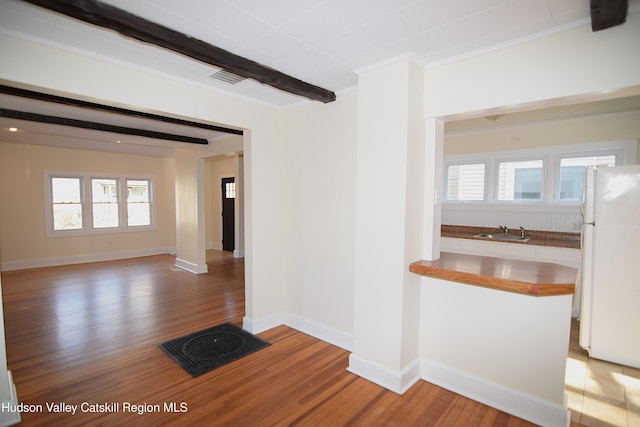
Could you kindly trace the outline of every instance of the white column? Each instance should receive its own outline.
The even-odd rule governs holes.
[[[441,206],[443,195],[443,155],[444,125],[443,121],[433,118],[425,119],[425,138],[426,146],[424,159],[425,167],[425,187],[424,210],[424,247],[422,259],[429,260],[435,260],[440,258],[441,218]]]
[[[204,177],[204,160],[200,158],[201,153],[177,148],[175,158],[176,238],[177,255],[176,260],[176,267],[198,274],[207,273],[205,238]]]
[[[423,87],[423,70],[407,58],[386,66],[360,73],[358,87],[358,110],[356,232],[354,321],[354,342],[348,370],[401,394],[419,379],[418,352],[418,334],[420,278],[409,273],[409,264],[421,258],[423,231],[424,154]]]

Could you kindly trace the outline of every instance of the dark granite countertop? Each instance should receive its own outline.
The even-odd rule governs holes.
[[[581,248],[581,233],[558,232],[535,230],[526,230],[526,236],[531,238],[527,242],[515,240],[513,241],[499,241],[503,243],[509,243],[529,245],[546,246],[579,249]],[[441,237],[471,239],[485,241],[493,241],[480,238],[474,238],[473,236],[479,234],[499,234],[504,233],[499,228],[450,225],[441,225]],[[519,235],[520,230],[509,230],[509,234]]]

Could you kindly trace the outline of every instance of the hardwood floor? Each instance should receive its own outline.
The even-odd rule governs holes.
[[[194,379],[156,347],[158,343],[228,321],[241,326],[244,313],[244,261],[218,252],[208,259],[210,273],[198,275],[172,269],[175,259],[167,255],[110,262],[6,272],[2,273],[8,363],[21,401],[39,412],[22,413],[23,426],[137,425],[286,426],[534,426],[529,423],[421,380],[401,396],[348,372],[348,352],[285,326],[280,326],[260,334],[271,346]],[[46,403],[77,405],[76,414],[51,412]],[[175,412],[164,410],[173,403]]]

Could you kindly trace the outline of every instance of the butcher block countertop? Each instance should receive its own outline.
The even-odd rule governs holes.
[[[410,271],[416,274],[500,290],[536,296],[570,295],[575,292],[575,284],[577,277],[577,269],[551,263],[533,261],[508,259],[456,253],[441,252],[439,260],[430,261],[421,260],[410,264]]]

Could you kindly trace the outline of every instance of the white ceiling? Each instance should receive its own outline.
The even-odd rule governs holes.
[[[589,0],[206,0],[105,0],[105,2],[134,14],[337,93],[356,86],[356,70],[402,54],[413,53],[417,61],[427,66],[552,31],[589,22]],[[304,99],[249,81],[242,82],[234,86],[209,78],[216,68],[140,42],[127,39],[112,31],[101,29],[17,0],[1,0],[0,30],[85,54],[167,75],[205,87],[216,88],[252,98],[279,107],[287,107]],[[640,0],[630,0],[632,7],[639,4]]]
[[[410,52],[417,61],[427,67],[477,53],[589,23],[589,0],[180,0],[104,0],[109,4],[280,71],[307,82],[338,93],[354,88],[358,80],[355,71]],[[211,90],[219,90],[282,108],[310,101],[249,80],[234,85],[214,80],[209,76],[218,69],[163,49],[126,38],[120,35],[17,0],[0,0],[0,32],[36,41],[90,56],[167,76]],[[640,10],[640,0],[629,0],[631,14]]]

